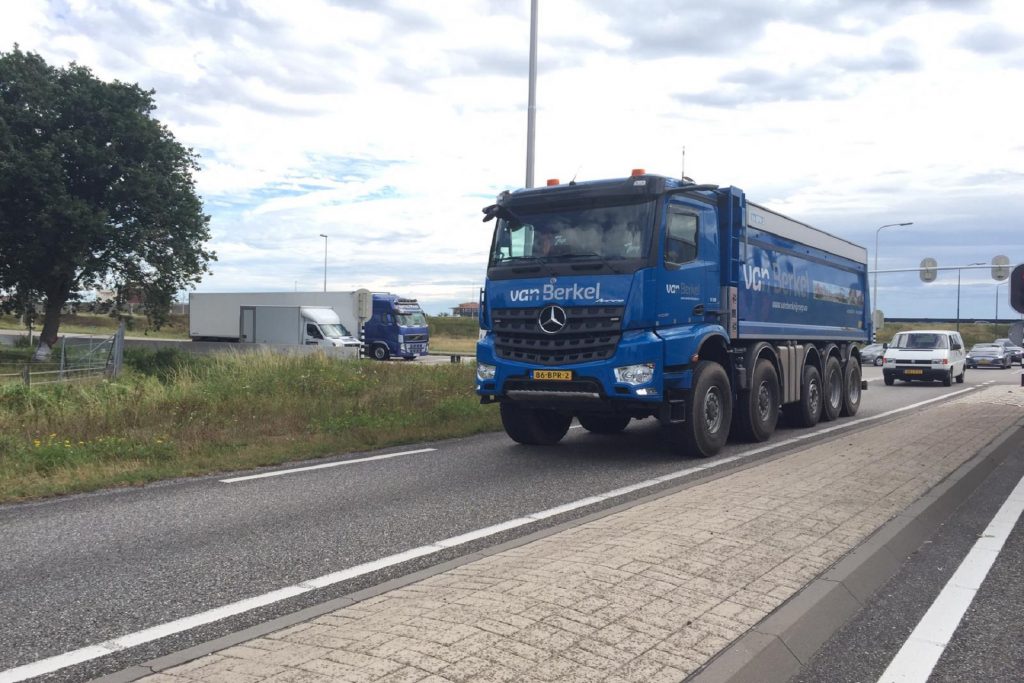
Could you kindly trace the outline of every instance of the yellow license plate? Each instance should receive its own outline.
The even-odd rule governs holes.
[[[905,374],[910,375],[921,375],[923,374],[923,370],[917,369],[909,369],[905,371]]]
[[[532,370],[532,379],[537,380],[572,380],[572,371],[558,370]]]

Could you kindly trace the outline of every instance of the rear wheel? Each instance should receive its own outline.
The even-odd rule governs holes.
[[[960,374],[956,378],[956,382],[961,384],[964,383],[965,379],[966,371],[966,365],[962,370]]]
[[[500,413],[503,426],[508,436],[518,443],[530,445],[548,445],[556,443],[567,433],[572,417],[550,410],[527,408],[512,402],[505,401],[500,404]]]
[[[597,434],[614,434],[623,431],[628,425],[631,419],[629,416],[601,415],[584,415],[577,416],[581,426],[588,431]]]
[[[820,371],[815,367],[809,364],[804,366],[801,378],[801,395],[798,401],[789,408],[792,421],[799,427],[812,427],[817,424],[821,416],[822,408],[822,388]]]
[[[685,448],[690,453],[701,458],[713,456],[723,448],[728,437],[732,415],[731,391],[727,375],[720,364],[709,361],[699,361],[693,373],[693,388],[690,402],[686,409],[686,420],[681,426]]]
[[[750,390],[741,394],[739,402],[736,407],[736,425],[741,436],[749,441],[759,442],[767,440],[775,430],[779,412],[780,391],[777,372],[771,362],[762,358],[755,363]]]
[[[842,367],[838,359],[833,356],[827,359],[825,366],[823,382],[824,398],[821,417],[822,421],[831,421],[838,418],[842,409],[843,399],[843,378]]]
[[[850,357],[847,361],[843,376],[843,406],[840,413],[842,417],[852,417],[857,413],[861,400],[861,368],[858,360],[854,357]]]

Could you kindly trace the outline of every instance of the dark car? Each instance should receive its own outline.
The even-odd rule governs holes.
[[[985,344],[976,344],[971,348],[966,357],[966,368],[995,367],[1003,369],[1011,368],[1011,363],[1010,356],[1002,345],[989,343]]]
[[[882,365],[885,348],[884,344],[879,344],[871,344],[861,349],[861,361],[862,365],[871,364],[878,366]]]
[[[993,343],[998,345],[1002,345],[1010,354],[1011,358],[1011,362],[1019,363],[1024,368],[1024,348],[1015,344],[1008,338],[1002,338],[1000,339],[996,339]]]

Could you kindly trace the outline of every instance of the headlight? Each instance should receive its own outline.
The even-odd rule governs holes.
[[[932,359],[931,364],[934,365],[945,365],[949,363],[948,359],[943,358],[941,359]]]
[[[397,336],[397,340],[398,344],[400,344],[404,343],[404,335],[400,334],[398,335]]]
[[[489,380],[494,379],[496,371],[496,366],[480,362],[477,363],[477,377],[481,380]]]
[[[887,365],[895,365],[895,359],[893,358],[888,358],[888,357],[884,359],[884,364]]]
[[[617,382],[633,385],[639,385],[648,383],[653,379],[655,366],[655,363],[643,363],[615,368],[614,372]]]

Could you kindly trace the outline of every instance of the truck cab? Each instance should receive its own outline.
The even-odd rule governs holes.
[[[301,307],[302,323],[304,328],[303,345],[315,345],[332,348],[343,347],[360,347],[361,343],[341,322],[336,312],[332,308],[310,307]]]
[[[395,356],[410,361],[429,352],[429,334],[426,319],[417,301],[413,299],[407,299],[391,294],[373,293],[372,317],[363,324],[363,333],[368,352],[374,359],[385,360]]]

